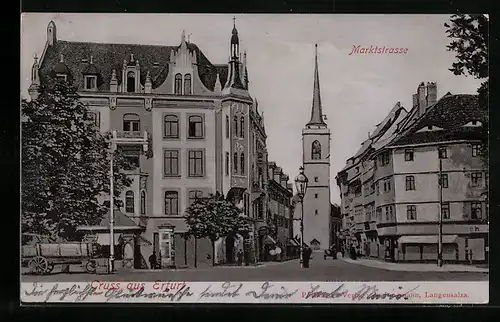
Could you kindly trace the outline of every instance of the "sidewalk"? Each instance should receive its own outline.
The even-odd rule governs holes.
[[[354,260],[347,258],[341,258],[344,262],[355,264],[388,270],[395,271],[422,272],[476,272],[489,273],[489,268],[481,268],[476,266],[470,265],[450,264],[446,264],[439,268],[436,264],[418,263],[394,263],[386,262],[374,259],[358,258],[360,259]]]
[[[255,265],[255,264],[247,266],[243,265],[242,266],[234,265],[220,265],[194,268],[194,267],[179,268],[161,269],[151,270],[153,269],[131,269],[131,271],[138,272],[160,272],[165,271],[163,272],[173,271],[177,272],[186,271],[204,271],[218,269],[245,269],[260,268],[278,265],[288,263],[295,260],[287,260],[289,261],[275,262],[260,262]]]

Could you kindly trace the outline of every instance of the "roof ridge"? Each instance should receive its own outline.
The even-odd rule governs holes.
[[[149,44],[143,44],[123,43],[103,42],[82,41],[77,41],[61,40],[56,41],[58,42],[80,44],[86,44],[107,45],[113,45],[134,46],[138,46],[159,47],[178,47],[178,45],[169,45]]]

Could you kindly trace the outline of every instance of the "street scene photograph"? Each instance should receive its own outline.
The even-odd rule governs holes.
[[[488,44],[488,15],[444,15],[138,14],[26,13],[21,16],[21,145],[20,282],[29,284],[33,295],[39,283],[94,283],[91,288],[112,288],[110,282],[170,282],[168,288],[190,294],[181,283],[198,282],[431,282],[489,282]],[[230,284],[225,284],[221,297],[229,294]],[[282,299],[293,296],[283,288]]]

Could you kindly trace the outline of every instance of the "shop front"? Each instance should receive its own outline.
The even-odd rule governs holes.
[[[114,210],[114,237],[112,242],[110,231],[110,218],[109,213],[105,215],[98,225],[77,226],[77,230],[85,234],[84,240],[92,240],[99,245],[100,258],[106,259],[110,257],[111,249],[113,244],[114,256],[115,261],[114,264],[116,270],[136,268],[141,268],[144,263],[144,259],[141,253],[140,245],[148,242],[140,236],[144,229],[136,224],[118,209]]]

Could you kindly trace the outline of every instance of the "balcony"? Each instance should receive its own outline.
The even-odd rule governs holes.
[[[113,131],[113,139],[115,143],[134,144],[146,144],[148,139],[148,135],[147,131]]]

